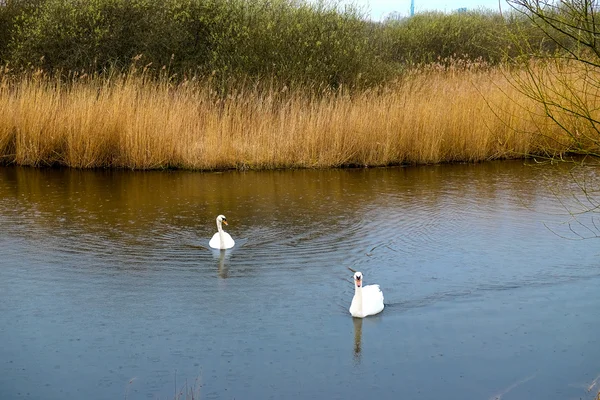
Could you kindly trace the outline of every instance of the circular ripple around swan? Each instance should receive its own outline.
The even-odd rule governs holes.
[[[332,263],[347,262],[353,259],[359,258],[365,253],[367,245],[363,242],[362,232],[364,228],[362,222],[346,221],[339,221],[326,224],[314,224],[307,226],[287,226],[280,227],[276,230],[261,228],[252,229],[248,234],[248,242],[240,249],[255,258],[263,260],[263,265],[267,267],[279,267],[283,265],[290,267],[306,267],[312,265],[324,265]]]

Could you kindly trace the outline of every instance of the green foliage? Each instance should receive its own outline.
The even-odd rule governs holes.
[[[0,63],[9,63],[15,68],[41,68],[47,72],[68,71],[101,72],[112,68],[128,69],[134,60],[152,73],[167,73],[170,77],[195,76],[210,77],[218,87],[225,88],[232,82],[271,79],[282,85],[307,85],[319,88],[336,88],[340,86],[373,86],[398,76],[406,65],[432,62],[452,58],[479,60],[490,63],[500,62],[506,49],[510,47],[507,32],[514,28],[523,34],[522,21],[483,11],[464,13],[425,13],[409,18],[379,22],[368,21],[358,9],[325,1],[287,0],[8,0],[7,6],[0,6]]]
[[[31,12],[20,16],[10,46],[10,60],[17,65],[32,65],[49,71],[56,70],[102,69],[112,64],[129,64],[132,57],[140,53],[146,53],[150,59],[161,60],[170,41],[170,32],[161,21],[166,11],[162,3],[148,0],[46,0]]]
[[[8,50],[11,39],[18,26],[21,15],[32,13],[39,5],[42,0],[5,0],[0,7],[0,63],[6,64],[9,56],[9,52]]]
[[[143,55],[142,62],[158,69],[168,66],[172,72],[212,74],[224,79],[243,76],[258,77],[272,77],[291,82],[317,82],[333,86],[358,83],[362,80],[371,82],[380,81],[384,78],[380,73],[373,74],[376,55],[371,51],[367,29],[369,24],[358,11],[348,8],[341,13],[334,6],[323,3],[311,4],[289,0],[168,0],[161,2],[150,0],[46,0],[32,10],[20,14],[15,24],[10,47],[10,60],[14,65],[40,67],[46,70],[103,70],[110,66],[128,66],[134,56]]]
[[[498,13],[479,11],[449,14],[438,12],[431,12],[418,14],[411,18],[396,20],[390,20],[386,22],[386,33],[390,38],[391,46],[387,56],[398,62],[414,64],[435,62],[455,58],[474,60],[481,60],[492,64],[500,62],[503,57],[503,53],[509,46],[506,20]]]

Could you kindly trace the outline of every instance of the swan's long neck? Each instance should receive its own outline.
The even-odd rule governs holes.
[[[221,221],[217,219],[217,227],[219,235],[220,243],[220,247],[223,248],[224,246],[224,232],[222,228],[222,223]]]
[[[360,287],[355,284],[355,297],[356,303],[358,307],[361,311],[362,313],[362,303],[363,305],[362,296],[362,287]]]

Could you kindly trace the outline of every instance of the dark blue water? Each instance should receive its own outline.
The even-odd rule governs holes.
[[[582,208],[571,196],[579,191],[566,166],[525,166],[521,161],[482,164],[359,170],[240,172],[214,173],[44,170],[4,167],[0,172],[0,399],[184,399],[186,390],[203,399],[341,399],[365,397],[387,399],[593,399],[598,391],[595,381],[600,374],[600,262],[600,243],[597,239],[575,240],[597,234],[591,214],[580,215],[580,225],[567,214]],[[387,306],[381,315],[354,321],[347,311],[354,291],[348,267],[364,272],[366,283],[380,283]],[[215,217],[225,213],[236,247],[223,253],[208,249],[208,241],[216,230]],[[588,184],[594,184],[595,170],[584,171]]]

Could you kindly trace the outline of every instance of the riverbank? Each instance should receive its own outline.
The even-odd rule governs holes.
[[[318,168],[349,166],[377,166],[455,162],[477,162],[487,160],[517,158],[540,154],[558,154],[569,150],[570,142],[546,116],[537,103],[522,95],[507,72],[500,67],[438,68],[431,66],[412,72],[392,84],[356,93],[339,89],[334,92],[296,89],[264,82],[224,96],[215,92],[208,82],[189,80],[173,85],[167,80],[145,79],[143,73],[114,74],[106,77],[84,75],[65,81],[34,73],[17,79],[6,76],[0,77],[0,156],[3,164],[34,166],[62,166],[78,168],[177,169],[210,170],[227,169]]]

